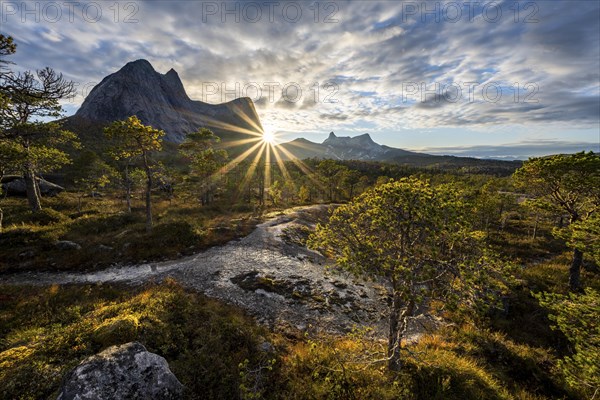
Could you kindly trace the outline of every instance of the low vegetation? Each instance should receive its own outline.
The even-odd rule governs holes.
[[[216,206],[203,208],[198,204],[177,200],[155,199],[155,225],[151,233],[146,232],[142,200],[135,201],[132,214],[123,210],[124,204],[122,200],[104,197],[88,197],[84,199],[81,211],[77,211],[77,195],[68,193],[56,198],[45,199],[47,207],[40,212],[32,213],[19,198],[8,198],[3,201],[4,208],[10,210],[6,217],[4,230],[0,236],[0,271],[11,272],[26,270],[79,270],[103,268],[115,264],[124,264],[147,261],[171,259],[217,245],[221,245],[231,240],[248,234],[259,220],[250,212],[241,212]],[[58,248],[56,242],[64,240],[71,241],[81,246],[79,250]]]
[[[2,399],[25,399],[54,398],[64,374],[84,358],[112,345],[138,340],[150,350],[164,356],[175,374],[187,388],[186,398],[196,399],[264,398],[269,399],[557,399],[589,398],[593,393],[589,388],[597,377],[591,364],[587,375],[576,375],[584,384],[568,385],[576,360],[569,358],[573,338],[551,328],[556,321],[525,287],[565,288],[564,275],[549,273],[561,262],[559,258],[529,266],[519,277],[521,290],[517,286],[506,313],[489,316],[484,324],[480,321],[475,325],[459,315],[448,315],[449,320],[457,321],[433,335],[423,337],[418,343],[403,346],[402,356],[405,362],[401,371],[392,373],[386,366],[387,344],[373,338],[369,330],[358,330],[346,336],[307,336],[295,331],[269,332],[238,310],[184,289],[174,282],[135,288],[111,285],[32,287],[2,287],[0,301],[0,382]],[[596,288],[600,288],[600,278],[584,271],[584,278]],[[593,303],[586,301],[586,307],[593,307]]]

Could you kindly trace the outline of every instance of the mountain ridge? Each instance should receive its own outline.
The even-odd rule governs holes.
[[[187,134],[201,127],[209,128],[222,139],[222,144],[232,157],[242,154],[252,144],[244,144],[233,147],[227,144],[248,138],[250,133],[260,134],[263,129],[252,99],[246,97],[238,98],[222,104],[210,104],[190,99],[176,70],[171,68],[164,74],[157,72],[148,60],[141,59],[129,62],[117,71],[107,76],[93,88],[75,115],[64,119],[65,128],[76,131],[88,147],[102,151],[104,144],[102,128],[112,122],[136,115],[144,123],[165,131],[165,148],[176,151],[178,143],[184,140]],[[277,145],[286,151],[280,151],[280,158],[287,160],[293,158],[304,159],[308,158],[384,162],[421,166],[449,166],[453,168],[478,165],[493,165],[494,169],[502,163],[501,169],[514,169],[514,165],[505,162],[493,163],[466,157],[439,156],[413,152],[376,143],[368,133],[352,137],[337,136],[331,131],[329,135],[322,143],[316,143],[304,138],[300,138]]]
[[[401,156],[419,155],[422,153],[416,153],[401,149],[387,146],[376,143],[368,133],[352,137],[348,136],[336,136],[334,132],[330,132],[329,136],[321,143],[312,142],[303,138],[299,138],[279,145],[289,152],[299,158],[329,158],[341,160],[385,161]],[[299,153],[304,157],[298,157]]]
[[[220,136],[238,138],[241,132],[249,130],[256,132],[263,129],[252,99],[246,97],[219,104],[212,104],[190,99],[177,72],[172,68],[165,74],[158,73],[147,60],[140,59],[126,63],[121,69],[107,76],[97,85],[90,92],[75,115],[69,118],[74,120],[105,124],[135,115],[144,123],[165,131],[165,141],[178,143],[184,140],[187,134],[196,130],[200,127],[208,127]]]

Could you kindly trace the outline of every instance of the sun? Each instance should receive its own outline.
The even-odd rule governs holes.
[[[267,132],[263,132],[262,137],[262,141],[267,143],[268,144],[274,145],[276,143],[275,139],[275,134],[271,132],[265,131]]]

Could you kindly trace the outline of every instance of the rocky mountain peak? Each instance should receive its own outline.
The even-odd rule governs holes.
[[[305,139],[296,139],[290,142],[281,144],[289,153],[299,158],[339,159],[340,160],[385,160],[392,159],[396,157],[416,155],[415,153],[378,144],[371,137],[368,133],[353,137],[347,136],[336,136],[334,132],[330,132],[328,137],[321,143],[312,142]]]
[[[245,98],[222,104],[210,104],[192,100],[188,96],[178,73],[172,68],[165,74],[158,73],[147,60],[141,59],[127,63],[118,71],[109,75],[93,88],[73,118],[104,124],[136,115],[143,123],[165,131],[165,140],[173,142],[181,142],[187,134],[201,127],[211,128],[218,136],[239,136],[237,127],[244,129],[256,130],[261,124],[251,99]],[[224,126],[232,127],[224,130]]]
[[[141,73],[152,74],[156,72],[150,62],[144,59],[139,59],[134,61],[129,62],[122,67],[120,71],[126,73],[130,72]]]
[[[363,146],[374,147],[381,147],[374,142],[368,133],[354,137],[350,137],[348,136],[344,137],[340,137],[336,136],[332,131],[322,144],[327,145],[338,147],[340,146],[351,147],[359,147]]]
[[[186,92],[183,84],[180,78],[178,73],[172,68],[164,75],[164,79],[171,87],[176,93],[177,96],[183,99],[190,100]]]

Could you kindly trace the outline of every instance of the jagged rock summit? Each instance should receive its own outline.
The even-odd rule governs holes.
[[[79,120],[104,124],[136,115],[143,123],[166,131],[165,140],[177,143],[182,141],[187,133],[194,131],[200,127],[208,127],[221,136],[240,136],[239,129],[256,131],[257,127],[262,128],[252,100],[248,98],[239,98],[229,102],[220,104],[210,104],[190,99],[177,72],[172,68],[165,74],[158,73],[147,60],[142,59],[128,63],[118,71],[109,75],[93,88],[74,117]]]
[[[386,150],[380,145],[374,142],[368,133],[354,137],[340,137],[336,136],[334,132],[330,132],[329,137],[322,144],[328,146],[335,148],[345,147],[349,149],[354,149],[359,150],[370,151],[376,153],[382,153]]]
[[[345,160],[368,160],[377,161],[393,159],[394,157],[405,156],[412,156],[417,154],[405,150],[393,148],[376,143],[368,133],[353,137],[337,137],[334,132],[330,132],[329,136],[321,143],[316,143],[303,139],[299,139],[286,143],[282,144],[288,152],[299,158],[325,158]]]

